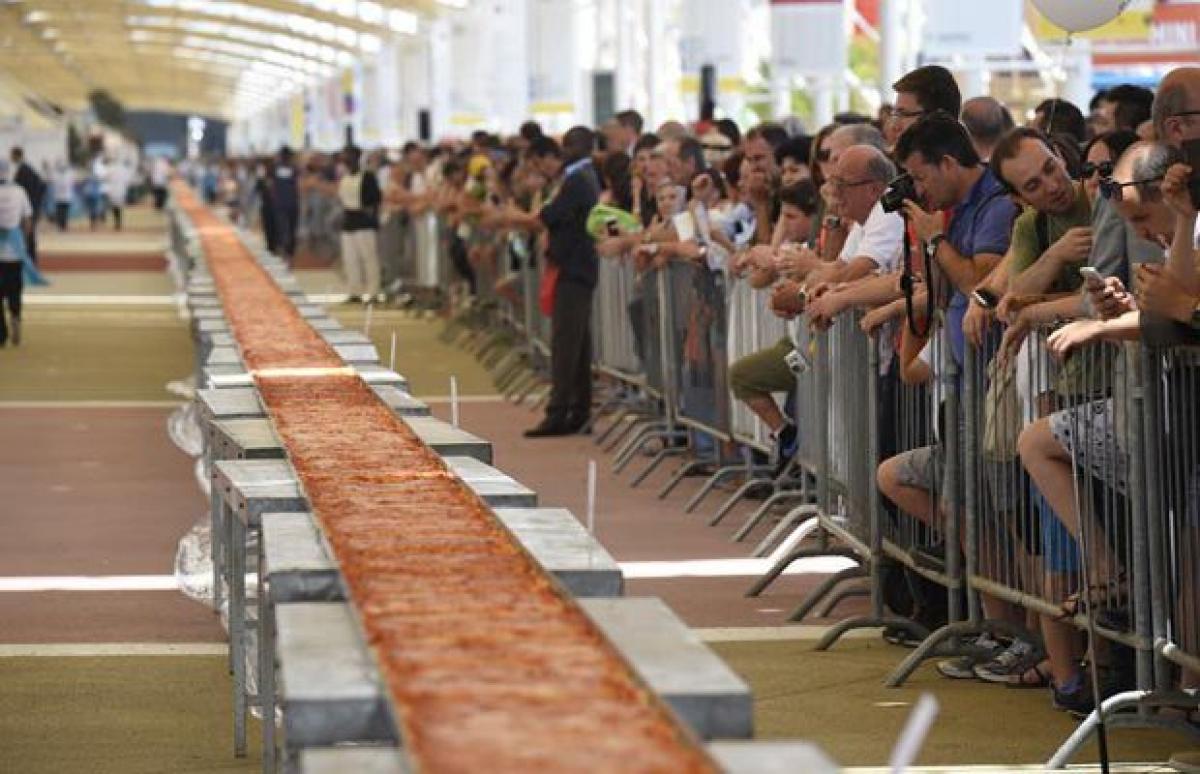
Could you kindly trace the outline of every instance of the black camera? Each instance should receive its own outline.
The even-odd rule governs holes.
[[[898,176],[891,180],[880,199],[881,208],[886,213],[893,213],[901,210],[906,200],[918,201],[914,182],[911,176],[906,173]]]

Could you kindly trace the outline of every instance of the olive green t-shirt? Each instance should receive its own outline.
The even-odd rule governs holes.
[[[1111,354],[1108,347],[1097,345],[1102,348],[1092,366],[1085,365],[1086,358],[1075,355],[1068,358],[1058,370],[1054,382],[1055,390],[1061,397],[1074,399],[1100,397],[1111,393],[1111,384],[1108,376]],[[1034,264],[1042,255],[1036,232],[1037,211],[1028,208],[1015,222],[1011,246],[1013,252],[1012,275],[1016,276]],[[1082,184],[1077,184],[1075,203],[1070,211],[1061,215],[1046,214],[1047,247],[1062,238],[1071,228],[1091,226],[1092,208]],[[1047,292],[1060,293],[1077,291],[1082,286],[1082,278],[1078,270],[1084,263],[1065,263]]]
[[[1011,276],[1017,276],[1034,264],[1043,254],[1037,238],[1037,211],[1029,207],[1015,220],[1011,242],[1012,262],[1010,266]],[[1047,239],[1046,246],[1052,245],[1060,239],[1072,228],[1091,226],[1092,208],[1082,184],[1076,184],[1076,198],[1071,210],[1061,215],[1047,213],[1045,218]],[[1078,271],[1080,264],[1066,264],[1047,292],[1054,293],[1071,292],[1079,289],[1083,281]]]

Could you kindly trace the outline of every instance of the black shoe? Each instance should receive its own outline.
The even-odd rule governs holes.
[[[529,438],[555,437],[566,436],[574,434],[577,430],[569,426],[564,420],[550,419],[548,418],[537,426],[524,432],[524,437]]]
[[[1056,686],[1052,686],[1052,703],[1054,708],[1064,711],[1078,719],[1085,719],[1094,710],[1094,702],[1086,677],[1074,690],[1069,692],[1061,691]]]
[[[795,424],[788,422],[775,435],[773,478],[778,478],[788,468],[798,449],[797,429]]]
[[[10,335],[13,346],[18,346],[21,342],[21,319],[14,317],[10,322]]]

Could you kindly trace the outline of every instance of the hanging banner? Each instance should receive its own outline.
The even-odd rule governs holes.
[[[554,0],[530,0],[528,18],[528,34],[529,96],[532,112],[541,114],[570,113],[575,112],[576,67],[574,19],[575,11],[572,4]]]
[[[472,129],[482,127],[487,121],[488,98],[486,92],[487,76],[485,65],[489,60],[489,36],[486,27],[484,13],[486,9],[477,4],[453,15],[450,35],[451,81],[450,88],[451,124],[462,129]]]
[[[1024,22],[1023,13],[1023,0],[989,0],[985,3],[965,3],[960,0],[926,0],[926,18],[921,53],[928,57],[950,57],[956,55],[987,56],[1016,56],[1021,54],[1021,35]]]
[[[846,69],[848,43],[846,9],[842,0],[771,0],[771,18],[772,70],[774,75],[785,77],[831,74],[839,75]]]
[[[305,98],[303,93],[293,94],[290,100],[290,144],[292,148],[303,148],[305,140],[306,121]]]

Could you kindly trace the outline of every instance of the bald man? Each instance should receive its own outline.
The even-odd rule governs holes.
[[[1014,127],[1013,117],[1007,107],[992,97],[982,96],[970,99],[964,102],[960,118],[967,130],[976,151],[985,164],[990,160],[994,149],[1002,137]]]

